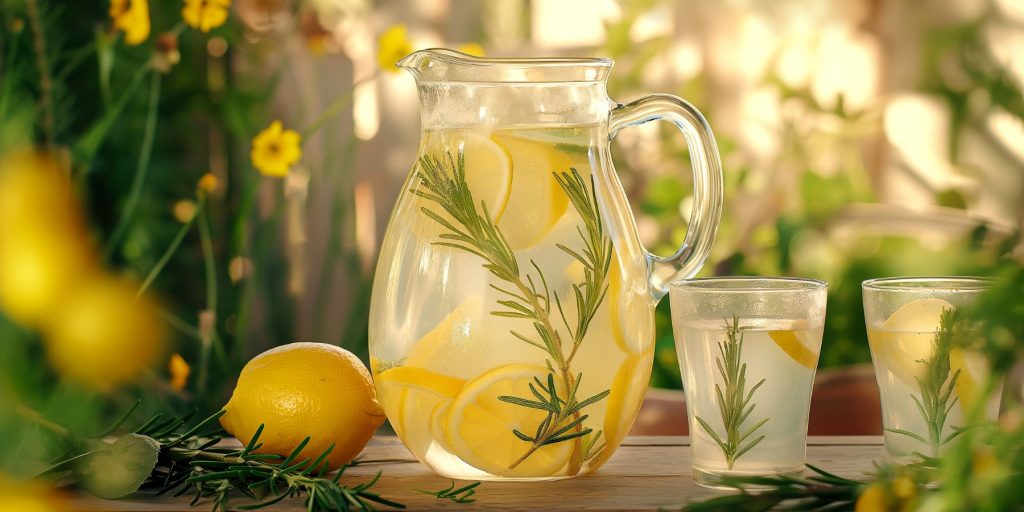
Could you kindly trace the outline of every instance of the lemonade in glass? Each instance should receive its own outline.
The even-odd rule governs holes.
[[[966,277],[943,278],[888,278],[865,281],[862,286],[869,344],[881,399],[886,455],[893,462],[908,463],[920,460],[920,456],[939,457],[952,440],[972,424],[968,420],[994,421],[999,409],[999,389],[987,399],[982,398],[982,388],[990,373],[984,355],[959,346],[956,337],[970,335],[970,325],[955,317],[959,309],[972,303],[988,286],[988,280]]]
[[[699,485],[722,488],[722,478],[730,476],[800,475],[803,470],[810,395],[821,345],[826,297],[826,283],[806,279],[737,277],[698,279],[674,285],[671,291],[673,324],[690,423],[693,475]]]

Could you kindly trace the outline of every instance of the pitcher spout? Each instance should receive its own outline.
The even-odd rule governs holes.
[[[402,69],[409,71],[413,76],[418,78],[422,73],[444,64],[451,66],[457,65],[468,64],[475,60],[484,60],[479,58],[463,53],[454,50],[442,48],[431,48],[416,51],[408,55],[397,62],[396,66]]]

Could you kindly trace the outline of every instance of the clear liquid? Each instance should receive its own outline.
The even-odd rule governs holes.
[[[612,239],[614,253],[605,283],[608,290],[575,353],[568,327],[578,325],[574,287],[585,281],[584,266],[556,244],[581,251],[583,220],[551,173],[576,169],[589,185],[597,167],[603,166],[604,129],[593,125],[555,128],[527,127],[486,132],[457,129],[425,132],[419,154],[433,157],[464,152],[466,180],[474,200],[498,226],[516,257],[522,282],[542,289],[541,272],[552,299],[546,321],[559,333],[562,356],[570,359],[570,372],[561,372],[549,352],[515,337],[514,332],[535,340],[539,338],[531,320],[494,315],[511,296],[497,288],[528,295],[515,285],[492,274],[480,256],[461,249],[437,245],[446,229],[423,211],[423,207],[451,221],[435,202],[406,192],[397,205],[381,253],[371,306],[370,341],[372,368],[379,398],[397,434],[414,455],[443,476],[468,479],[552,479],[590,472],[605,462],[628,432],[638,410],[649,379],[653,349],[653,307],[642,262],[629,257],[619,241],[621,227],[601,212],[606,232]],[[536,400],[529,387],[535,377],[546,383],[549,361],[555,366],[556,392],[565,397],[565,374],[579,376],[578,401],[609,390],[609,395],[580,411],[588,416],[579,427],[592,429],[591,435],[542,447],[520,461],[532,444],[516,437],[513,430],[534,436],[546,413],[501,401],[500,395]],[[420,185],[414,174],[404,188],[409,191]],[[584,446],[601,432],[588,454]],[[511,163],[509,172],[504,169],[502,152]],[[553,297],[561,301],[564,320]]]
[[[952,397],[956,400],[946,417],[937,443],[933,442],[929,424],[922,415],[915,401],[922,398],[919,379],[924,380],[927,367],[924,361],[931,359],[937,330],[919,331],[887,329],[876,324],[867,330],[874,368],[880,392],[886,452],[891,461],[899,463],[910,463],[919,460],[915,453],[936,457],[941,455],[949,443],[943,441],[955,432],[955,428],[965,426],[968,410],[989,374],[987,364],[981,354],[953,349],[950,355],[951,370],[950,379],[956,370],[960,370]],[[999,410],[999,391],[984,406],[984,418],[994,422]],[[897,429],[914,433],[927,442],[893,430]]]
[[[715,385],[725,390],[725,383],[716,363],[722,357],[718,346],[727,339],[726,323],[722,320],[710,320],[685,322],[676,337],[686,397],[695,475],[730,475],[800,474],[804,463],[810,397],[823,327],[807,328],[806,322],[789,320],[740,319],[739,324],[743,337],[741,362],[746,364],[746,392],[763,379],[763,383],[753,394],[749,403],[755,405],[737,432],[742,434],[764,419],[769,420],[737,446],[741,447],[763,435],[764,439],[734,460],[731,467],[723,449],[696,418],[701,417],[723,441],[727,440]],[[790,354],[779,344],[790,344]],[[796,348],[798,341],[805,349]]]

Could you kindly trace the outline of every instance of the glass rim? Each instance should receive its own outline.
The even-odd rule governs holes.
[[[891,291],[919,291],[926,290],[952,292],[982,291],[991,287],[995,280],[991,278],[978,276],[895,276],[889,277],[869,279],[862,282],[862,290],[884,292]]]
[[[827,289],[828,283],[822,280],[810,278],[779,276],[718,276],[683,280],[670,283],[670,288],[690,291],[720,293],[791,293],[795,291],[814,291]],[[774,284],[778,286],[763,286],[758,283]]]
[[[398,67],[404,67],[404,62],[416,60],[409,58],[419,55],[430,55],[438,60],[449,63],[474,66],[493,65],[543,67],[568,67],[577,66],[611,68],[614,63],[613,59],[598,57],[565,57],[561,56],[539,57],[486,57],[471,55],[460,51],[447,48],[434,47],[418,50],[409,54],[398,62]]]
[[[497,58],[493,57],[479,57],[446,48],[428,48],[411,53],[397,62],[396,66],[410,71],[419,85],[443,83],[502,84],[517,84],[521,86],[536,84],[604,84],[614,63],[612,59],[589,57]]]

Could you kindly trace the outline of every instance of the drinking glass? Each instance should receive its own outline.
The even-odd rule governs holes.
[[[953,315],[957,309],[971,304],[990,284],[989,280],[975,277],[895,277],[869,280],[862,283],[864,308],[869,344],[881,399],[886,455],[891,462],[908,463],[917,460],[919,454],[935,457],[940,456],[946,445],[967,426],[968,418],[994,421],[999,409],[999,391],[980,404],[982,387],[988,378],[989,369],[983,354],[957,347],[954,341],[953,330],[955,323],[961,333],[970,329]]]
[[[803,473],[810,396],[820,350],[828,285],[822,281],[794,278],[726,277],[690,280],[674,284],[670,291],[674,334],[686,396],[691,440],[694,481],[705,487],[722,487],[722,476],[799,475]]]

